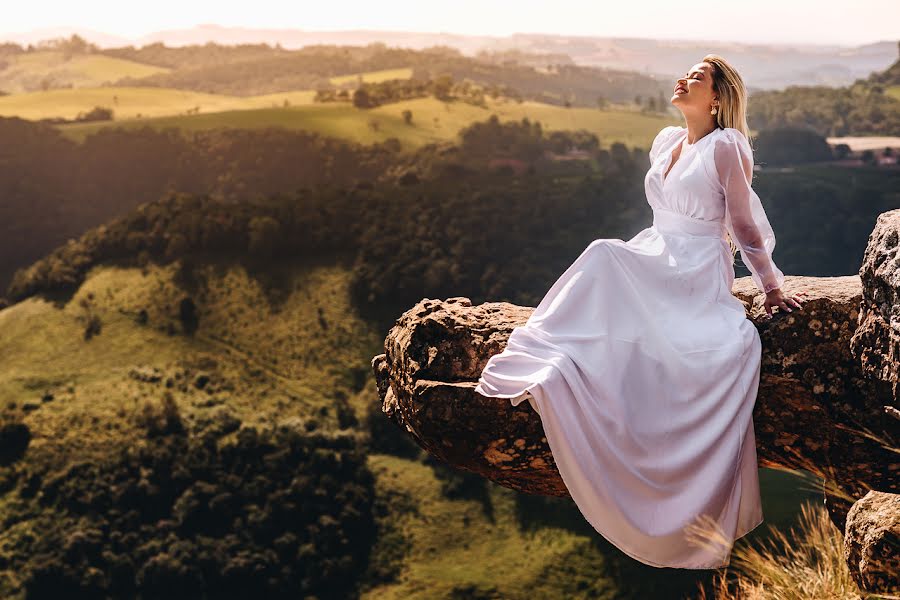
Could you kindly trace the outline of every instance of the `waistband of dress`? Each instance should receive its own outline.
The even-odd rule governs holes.
[[[659,208],[653,208],[653,225],[658,231],[678,235],[686,235],[700,237],[725,238],[726,228],[723,221],[694,218],[675,211]]]

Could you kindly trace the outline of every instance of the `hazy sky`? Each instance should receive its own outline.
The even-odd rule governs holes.
[[[860,44],[900,39],[900,0],[750,0],[743,2],[723,0],[653,0],[604,2],[600,0],[451,0],[438,3],[419,0],[305,0],[255,0],[251,2],[224,2],[220,0],[156,0],[138,5],[120,1],[81,0],[77,2],[52,0],[44,2],[16,2],[15,10],[4,11],[0,32],[9,33],[59,26],[77,26],[132,38],[163,29],[191,27],[197,24],[314,30],[366,29],[504,35],[516,32],[749,42]]]

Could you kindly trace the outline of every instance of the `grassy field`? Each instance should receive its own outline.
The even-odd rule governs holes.
[[[330,83],[335,86],[340,86],[356,82],[361,79],[365,83],[376,83],[396,79],[410,79],[412,76],[412,69],[408,68],[401,68],[399,69],[392,69],[376,71],[333,77],[329,79]]]
[[[114,82],[125,77],[138,78],[171,71],[169,69],[101,55],[84,54],[69,56],[60,51],[48,50],[28,53],[8,57],[9,65],[0,72],[0,90],[10,94],[17,94],[36,89],[42,89],[41,83],[46,82],[56,87],[70,85],[74,88],[94,87],[109,82]]]
[[[254,278],[241,267],[209,266],[194,297],[199,310],[199,326],[193,337],[181,334],[177,307],[185,292],[173,283],[175,266],[140,268],[97,267],[74,297],[61,307],[34,297],[0,311],[0,352],[5,358],[0,367],[0,398],[19,407],[32,404],[24,419],[35,437],[29,449],[30,458],[63,467],[63,456],[102,454],[136,434],[132,418],[143,402],[160,398],[163,386],[134,377],[133,370],[148,372],[156,369],[162,381],[206,374],[218,384],[199,389],[192,384],[175,397],[189,422],[209,417],[210,411],[226,409],[246,424],[269,423],[270,418],[318,415],[324,424],[334,424],[337,393],[352,399],[363,386],[371,358],[384,338],[352,314],[347,293],[347,272],[334,266],[296,266],[288,273],[267,273],[264,282]],[[84,340],[85,316],[96,315],[102,326],[100,335]],[[147,311],[146,325],[138,322],[140,310]],[[47,391],[54,395],[51,402],[38,401]]]
[[[191,111],[200,114],[266,108],[283,105],[311,104],[315,91],[302,91],[242,97],[203,93],[165,88],[141,87],[113,87],[109,86],[58,90],[17,94],[0,98],[0,115],[18,117],[31,120],[58,117],[73,119],[81,112],[88,112],[97,105],[112,109],[117,122],[136,124],[151,123],[152,118],[186,115]]]
[[[487,108],[461,102],[442,102],[432,98],[420,98],[363,111],[345,103],[302,104],[293,101],[290,107],[231,110],[185,116],[174,116],[64,125],[60,129],[72,139],[79,141],[89,134],[107,127],[133,127],[178,128],[184,131],[204,130],[221,127],[248,128],[281,127],[315,132],[366,144],[381,142],[392,137],[399,139],[407,151],[430,143],[456,139],[459,130],[476,121],[484,120],[495,114],[503,121],[518,121],[526,117],[533,121],[540,121],[545,131],[585,129],[596,134],[604,145],[617,141],[630,145],[646,145],[663,126],[674,123],[674,119],[628,111],[562,107],[533,102],[488,101]],[[406,125],[402,115],[404,110],[412,111],[412,122]]]
[[[485,486],[484,496],[480,498],[447,499],[441,492],[440,482],[429,467],[414,461],[376,454],[369,457],[369,463],[378,480],[378,494],[389,498],[403,498],[414,506],[414,510],[392,515],[393,525],[401,531],[406,558],[404,568],[395,583],[372,588],[362,596],[362,600],[425,599],[464,597],[488,598],[490,593],[499,593],[502,598],[544,598],[613,597],[617,590],[617,583],[603,554],[592,547],[592,539],[583,533],[552,526],[529,529],[521,519],[517,495],[510,490],[491,484]],[[579,562],[591,572],[569,572],[570,579],[561,587],[551,572],[564,570],[574,557],[587,554]],[[577,590],[578,585],[588,583],[589,589]]]
[[[85,113],[98,106],[114,109],[114,119],[123,120],[233,111],[311,104],[315,95],[315,90],[300,90],[247,97],[205,93],[168,88],[113,86],[101,86],[127,76],[138,78],[166,72],[170,69],[97,55],[80,55],[66,59],[62,52],[47,51],[25,54],[11,59],[11,65],[0,73],[0,89],[10,96],[0,96],[0,116],[15,116],[26,119],[61,118],[73,119],[81,112]],[[412,69],[402,68],[361,73],[330,78],[331,85],[341,86],[357,82],[360,78],[366,82],[379,82],[392,79],[409,79],[412,74]],[[55,84],[72,85],[71,89],[54,89],[27,92],[45,79]]]

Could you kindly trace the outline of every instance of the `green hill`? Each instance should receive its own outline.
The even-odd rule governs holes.
[[[897,88],[900,83],[900,59],[883,71],[874,73],[864,79],[858,79],[852,84],[841,87],[813,86],[789,86],[784,90],[759,92],[752,96],[749,103],[748,119],[756,128],[763,129],[790,127],[808,128],[824,136],[900,136],[900,95]]]
[[[35,120],[57,118],[74,119],[81,112],[87,113],[97,105],[113,109],[115,120],[144,119],[188,114],[190,110],[205,113],[265,108],[285,105],[311,104],[315,91],[299,91],[249,97],[237,97],[161,88],[104,86],[74,89],[54,90],[17,94],[0,98],[0,115]]]
[[[297,266],[266,274],[265,278],[284,277],[268,287],[238,267],[226,265],[201,267],[193,275],[199,288],[191,295],[173,281],[177,275],[177,263],[163,267],[149,266],[144,269],[103,266],[94,269],[75,295],[59,307],[35,296],[0,311],[0,351],[8,358],[0,368],[0,395],[20,406],[48,390],[58,401],[42,405],[39,413],[31,413],[41,437],[64,445],[74,441],[80,448],[93,441],[71,425],[86,415],[102,416],[106,422],[122,429],[114,435],[130,435],[122,411],[158,394],[160,385],[150,385],[132,371],[159,372],[161,378],[196,375],[198,363],[216,364],[208,374],[221,391],[190,389],[185,399],[188,420],[209,410],[209,405],[225,404],[240,421],[258,425],[276,413],[282,417],[318,414],[327,423],[337,423],[333,410],[337,396],[352,397],[362,386],[361,370],[381,340],[363,321],[353,318],[346,289],[346,274],[342,268],[327,266]],[[192,336],[174,335],[183,328],[179,320],[179,302],[189,295],[198,307],[198,327]],[[89,318],[98,318],[102,331],[88,341],[83,336]]]
[[[251,108],[203,114],[192,115],[134,119],[61,125],[60,129],[71,139],[79,141],[88,135],[110,127],[135,128],[150,127],[161,129],[173,127],[185,131],[196,131],[224,127],[248,129],[274,127],[303,130],[365,144],[380,142],[396,137],[406,149],[419,148],[429,143],[455,140],[460,129],[495,114],[503,121],[519,121],[523,118],[540,122],[546,131],[584,129],[596,134],[606,145],[618,140],[628,145],[644,145],[663,127],[673,121],[668,117],[621,110],[603,110],[587,108],[568,108],[533,102],[515,102],[502,100],[488,100],[485,108],[462,102],[443,102],[433,98],[423,98],[381,106],[366,110],[358,109],[347,103],[306,104],[284,108]],[[407,125],[403,118],[404,110],[412,111],[412,123]],[[271,98],[282,97],[278,93]]]
[[[57,50],[45,50],[11,55],[4,57],[5,68],[0,71],[0,90],[9,94],[16,94],[70,86],[74,88],[93,87],[106,83],[111,83],[126,77],[140,78],[155,75],[168,73],[171,69],[99,54],[73,54]]]
[[[259,521],[246,531],[265,548],[265,521],[291,506],[286,499],[265,509],[256,499],[264,483],[271,498],[299,493],[294,473],[281,466],[266,474],[278,452],[261,464],[247,445],[250,436],[276,425],[327,432],[354,424],[365,400],[369,359],[381,337],[349,309],[346,268],[305,262],[251,276],[244,269],[225,264],[199,266],[187,274],[176,266],[142,268],[97,267],[72,297],[50,301],[35,296],[0,311],[0,396],[4,400],[0,425],[0,503],[5,521],[0,540],[0,598],[19,598],[26,587],[37,598],[56,590],[90,595],[115,589],[115,581],[87,577],[92,572],[112,573],[120,561],[135,561],[124,578],[133,585],[150,571],[169,568],[153,546],[166,530],[138,528],[126,512],[136,493],[147,497],[132,514],[146,520],[156,513],[179,522],[179,533],[192,541],[191,560],[202,561],[213,543],[218,557],[254,552],[248,540],[235,547],[213,521],[183,504],[203,478],[218,486],[205,467],[246,479],[246,467],[232,464],[235,457],[247,462],[258,479],[233,484],[251,496],[245,516]],[[103,556],[60,554],[74,535],[98,535],[87,523],[110,534],[94,541],[106,550]],[[168,453],[183,441],[196,447],[214,439],[223,454],[202,460],[191,452]],[[372,518],[367,509],[331,491],[326,502],[338,512],[352,508],[363,522]],[[320,491],[342,482],[364,484],[348,471],[320,471]],[[357,556],[368,553],[368,533],[343,520]],[[312,565],[341,550],[312,538],[319,549],[299,564]],[[324,518],[304,495],[306,509],[297,508],[291,520]],[[196,302],[195,325],[187,330],[183,298]],[[31,440],[20,459],[14,452],[24,428]],[[132,470],[130,452],[141,452],[144,475]],[[325,581],[354,583],[339,571],[330,571]],[[222,574],[226,581],[254,581],[250,574]],[[324,443],[309,459],[327,460]],[[172,481],[172,469],[196,470]],[[359,564],[341,562],[341,570],[359,569]],[[141,488],[141,477],[155,482],[151,488]],[[60,564],[73,568],[74,573],[60,574]],[[197,528],[212,537],[195,538]],[[301,521],[297,536],[307,530]],[[122,534],[132,541],[122,546]]]

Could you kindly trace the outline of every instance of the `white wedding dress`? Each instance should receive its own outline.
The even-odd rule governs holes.
[[[684,148],[673,166],[673,152],[686,138],[686,128],[670,126],[659,131],[650,150],[651,167],[645,178],[646,197],[653,210],[653,224],[628,240],[595,239],[551,287],[525,324],[512,330],[506,349],[490,358],[475,389],[482,396],[510,399],[514,406],[526,399],[540,416],[549,447],[570,495],[591,526],[624,553],[651,566],[710,570],[728,565],[734,541],[763,522],[752,414],[759,385],[762,343],[741,302],[730,293],[735,276],[726,230],[737,245],[757,287],[764,292],[781,286],[785,277],[772,260],[775,238],[759,197],[751,186],[753,158],[749,140],[735,128],[718,128]]]

